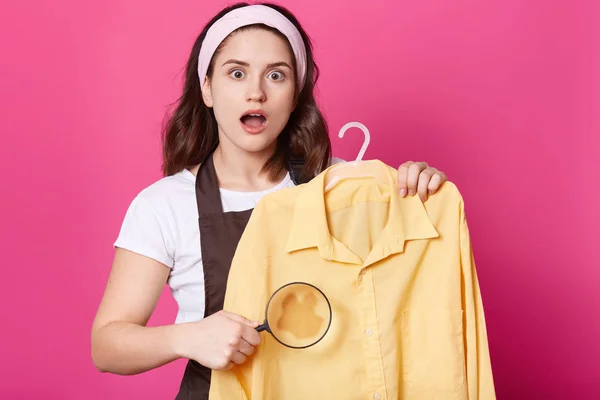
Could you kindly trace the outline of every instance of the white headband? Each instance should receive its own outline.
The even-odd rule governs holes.
[[[198,74],[201,87],[203,86],[212,57],[219,46],[232,32],[244,26],[256,24],[264,24],[277,30],[283,34],[288,39],[296,60],[298,91],[301,91],[305,82],[307,66],[306,51],[302,37],[297,28],[283,15],[276,10],[267,6],[259,5],[252,5],[235,9],[225,15],[210,27],[203,42],[199,55],[198,66]]]

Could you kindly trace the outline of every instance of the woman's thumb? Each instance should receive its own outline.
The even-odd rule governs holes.
[[[226,315],[231,319],[240,323],[242,323],[249,326],[254,328],[260,325],[260,323],[255,321],[252,321],[240,315],[234,313],[226,312]]]

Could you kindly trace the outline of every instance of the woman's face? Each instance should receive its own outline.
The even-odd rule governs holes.
[[[214,60],[212,75],[206,82],[203,88],[203,97],[206,105],[213,108],[219,129],[219,139],[222,144],[225,140],[244,151],[253,153],[260,152],[273,152],[276,147],[276,139],[284,128],[294,108],[295,92],[295,75],[293,67],[293,56],[285,39],[269,31],[261,29],[250,29],[232,33]]]

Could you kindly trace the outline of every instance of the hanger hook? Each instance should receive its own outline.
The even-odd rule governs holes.
[[[338,135],[339,138],[343,138],[346,131],[350,128],[359,128],[363,132],[364,136],[364,141],[356,158],[355,161],[360,161],[363,157],[370,142],[370,133],[366,126],[359,122],[349,122],[342,127],[339,132]]]

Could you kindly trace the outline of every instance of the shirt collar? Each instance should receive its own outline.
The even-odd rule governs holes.
[[[308,248],[318,247],[320,255],[323,259],[362,264],[358,258],[346,249],[344,245],[331,236],[327,222],[325,196],[325,175],[336,165],[332,165],[307,183],[298,187],[299,193],[295,206],[293,219],[285,251],[290,252]],[[429,218],[422,202],[418,196],[399,197],[397,183],[397,171],[378,160],[371,160],[362,162],[377,163],[386,170],[391,193],[390,198],[390,211],[388,220],[382,234],[373,247],[371,253],[364,263],[365,267],[392,254],[404,252],[405,241],[435,238],[439,235]],[[338,185],[344,185],[342,180]]]

